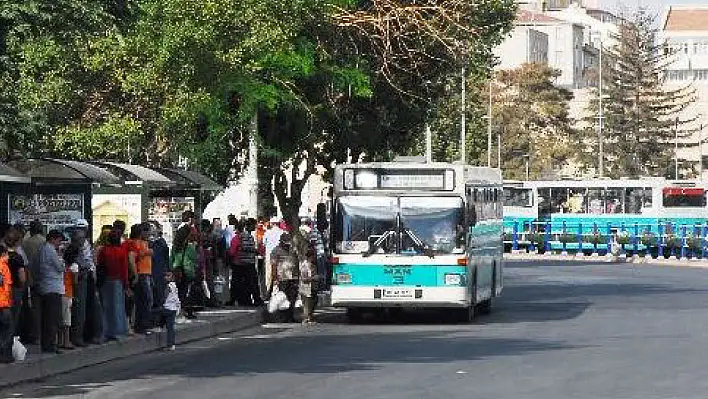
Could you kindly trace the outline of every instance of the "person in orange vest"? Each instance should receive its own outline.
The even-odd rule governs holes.
[[[14,362],[14,358],[12,354],[13,338],[13,320],[11,308],[12,306],[12,278],[9,266],[9,261],[7,248],[4,245],[0,245],[0,363],[10,363]]]

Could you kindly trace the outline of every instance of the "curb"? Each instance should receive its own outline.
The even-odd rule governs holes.
[[[90,346],[59,355],[44,355],[38,354],[22,362],[18,362],[0,367],[0,389],[21,383],[33,381],[95,365],[136,355],[156,351],[164,348],[166,340],[166,332],[156,332],[148,336],[138,336],[115,342],[110,342],[100,345]],[[176,343],[180,344],[203,339],[231,332],[239,331],[260,325],[262,321],[262,315],[260,311],[254,310],[253,312],[239,313],[234,317],[223,317],[209,321],[185,325],[177,330]]]
[[[515,254],[505,253],[503,258],[509,260],[525,260],[544,261],[542,260],[562,261],[572,263],[604,263],[619,264],[630,263],[639,265],[643,264],[679,267],[696,268],[708,268],[708,260],[690,259],[660,259],[640,257],[631,257],[621,258],[619,257],[609,258],[602,256],[585,256],[579,257],[572,254],[565,256],[558,254],[545,255],[529,254]]]

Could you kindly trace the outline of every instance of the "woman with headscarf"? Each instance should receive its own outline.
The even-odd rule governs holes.
[[[173,251],[171,257],[172,270],[177,283],[179,294],[179,298],[186,317],[190,319],[196,318],[192,301],[188,299],[191,294],[193,282],[195,281],[198,264],[198,247],[199,235],[190,225],[185,224],[176,231],[173,243]]]

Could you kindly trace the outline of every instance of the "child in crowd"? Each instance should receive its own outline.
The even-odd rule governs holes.
[[[64,294],[62,297],[62,321],[58,342],[60,348],[70,350],[76,349],[70,339],[70,333],[72,322],[72,316],[71,318],[74,293],[74,286],[78,277],[79,268],[77,262],[67,263],[64,275]]]
[[[165,278],[167,285],[165,295],[165,300],[163,306],[163,314],[167,335],[167,350],[175,351],[175,331],[176,317],[180,309],[180,299],[179,299],[177,286],[174,280],[174,275],[170,272],[165,272]]]

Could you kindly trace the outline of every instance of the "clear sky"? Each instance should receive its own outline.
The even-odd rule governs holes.
[[[647,7],[658,13],[662,13],[668,5],[679,5],[683,4],[702,5],[708,6],[708,0],[626,0],[622,1],[612,0],[600,0],[600,4],[605,8],[611,10],[617,10],[626,7],[636,8],[638,4],[644,7]]]

